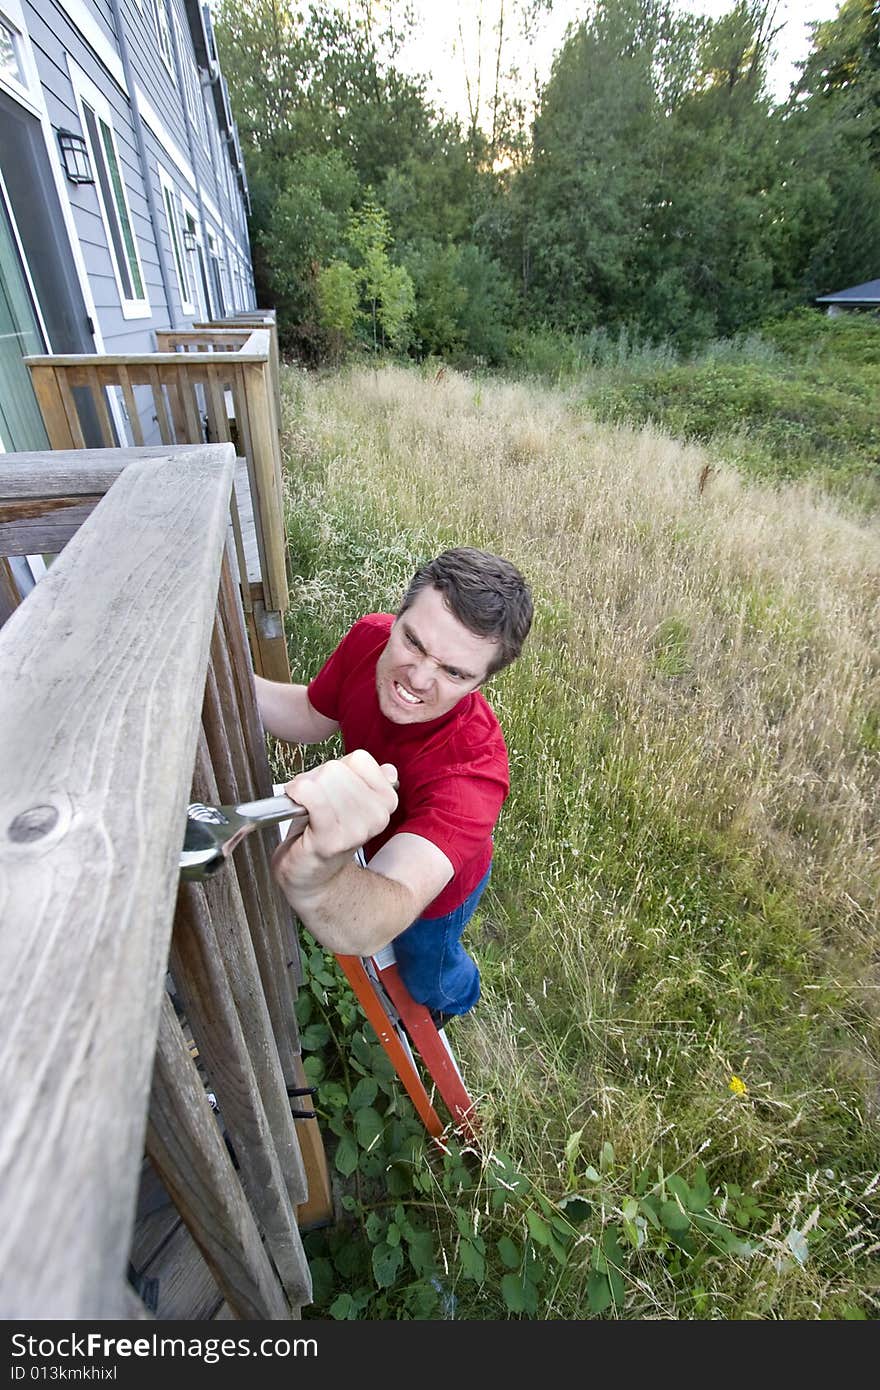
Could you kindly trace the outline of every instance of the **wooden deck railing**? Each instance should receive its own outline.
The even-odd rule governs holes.
[[[266,837],[254,834],[237,849],[230,864],[206,883],[178,883],[185,805],[271,795],[271,778],[253,693],[253,674],[227,536],[235,451],[228,445],[4,456],[0,472],[0,555],[26,553],[68,541],[48,572],[0,629],[0,903],[0,1316],[11,1320],[145,1317],[125,1278],[144,1148],[203,1254],[234,1317],[293,1318],[310,1298],[310,1280],[296,1218],[308,1188],[286,1088],[301,1080],[291,963],[299,962],[291,916],[271,880]],[[165,987],[169,972],[199,1054],[195,1062]],[[233,1163],[205,1091],[210,1083],[238,1164]]]
[[[290,680],[283,620],[288,602],[282,471],[279,437],[279,395],[277,338],[272,320],[261,326],[218,327],[212,324],[178,333],[156,333],[158,352],[132,355],[57,355],[26,358],[52,449],[59,449],[233,442],[241,460],[231,501],[231,518],[242,599],[257,671],[273,679]]]

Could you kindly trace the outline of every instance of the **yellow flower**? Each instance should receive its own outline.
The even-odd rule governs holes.
[[[729,1089],[736,1095],[744,1095],[748,1094],[748,1089],[745,1083],[737,1076],[731,1076],[729,1083]]]

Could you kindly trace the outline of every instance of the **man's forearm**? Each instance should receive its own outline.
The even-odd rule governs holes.
[[[294,881],[283,885],[287,897],[301,921],[324,948],[340,954],[369,955],[379,950],[413,922],[418,915],[419,908],[410,889],[391,879],[351,862],[345,865],[333,879],[319,887],[302,890]]]
[[[335,722],[318,713],[309,703],[306,686],[275,682],[256,675],[255,685],[258,708],[264,728],[271,734],[290,743],[318,743],[330,736],[338,726]]]

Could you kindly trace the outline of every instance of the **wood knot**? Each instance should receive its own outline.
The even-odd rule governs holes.
[[[7,838],[17,843],[28,843],[39,839],[50,833],[59,821],[59,810],[51,805],[38,805],[18,814],[7,828]]]

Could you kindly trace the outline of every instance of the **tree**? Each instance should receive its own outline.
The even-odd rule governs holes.
[[[338,364],[353,341],[359,301],[359,286],[357,272],[344,261],[335,260],[318,272],[316,285],[320,325],[329,336],[332,358]]]
[[[812,25],[812,48],[801,69],[801,74],[793,93],[793,101],[811,103],[815,106],[835,107],[851,120],[859,124],[876,162],[880,163],[880,0],[844,0],[835,19]]]

